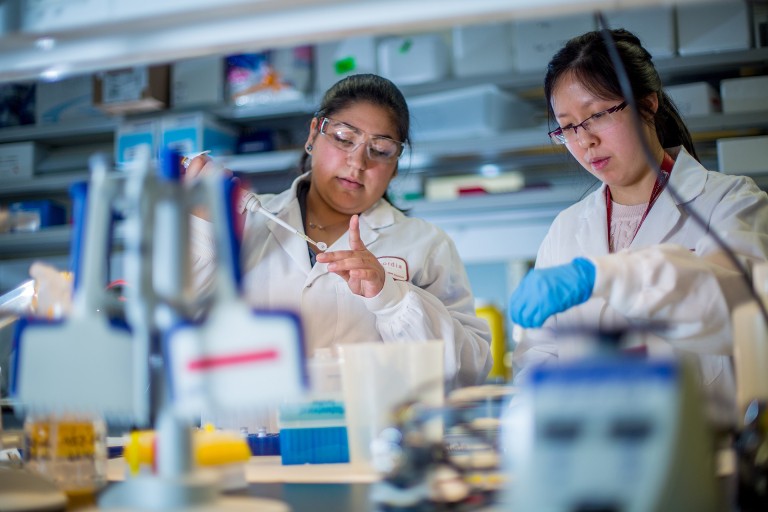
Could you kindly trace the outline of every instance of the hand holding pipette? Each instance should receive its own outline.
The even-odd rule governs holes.
[[[317,242],[313,240],[263,207],[255,194],[243,191],[243,195],[240,204],[243,205],[240,211],[242,214],[246,211],[260,213],[298,236],[316,247],[321,251],[325,251],[328,245],[323,242]],[[187,178],[195,178],[214,171],[221,172],[221,166],[215,166],[210,158],[205,156],[210,151],[205,151],[195,154],[189,155],[183,158],[181,163],[187,170]]]
[[[309,243],[314,245],[321,251],[325,251],[328,245],[323,242],[316,242],[276,216],[264,208],[255,194],[249,192],[242,198],[243,211],[257,212],[263,215],[302,238]]]
[[[191,154],[183,156],[181,160],[181,165],[186,169],[188,169],[193,159],[209,154],[211,150],[207,150],[200,152]]]

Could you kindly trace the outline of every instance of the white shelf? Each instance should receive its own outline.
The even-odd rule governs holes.
[[[47,227],[35,232],[28,232],[0,234],[0,247],[2,247],[2,253],[0,259],[7,259],[32,255],[63,254],[67,253],[69,249],[70,238],[72,229],[69,225]]]
[[[242,122],[252,120],[262,120],[286,117],[307,116],[313,114],[320,100],[319,99],[311,99],[274,103],[267,102],[259,104],[242,107],[232,106],[224,106],[212,109],[212,113],[223,119],[238,122]]]
[[[238,155],[234,155],[220,158],[222,165],[230,170],[248,174],[255,174],[259,173],[285,171],[297,167],[301,154],[301,150],[296,150],[274,151],[270,152]]]
[[[685,119],[687,125],[694,136],[698,133],[724,131],[764,130],[768,128],[768,111],[754,111],[756,112],[732,113],[718,113],[707,116],[691,117]]]
[[[15,127],[0,128],[0,143],[61,138],[83,137],[113,133],[120,121],[115,118],[105,118],[46,125],[26,125]]]
[[[83,172],[65,173],[46,176],[39,176],[29,180],[14,182],[7,181],[0,185],[0,198],[29,193],[36,193],[66,192],[70,185],[78,181],[88,181],[88,172],[84,171]]]
[[[66,73],[78,74],[143,64],[163,63],[197,56],[216,55],[302,44],[309,44],[363,34],[379,35],[440,29],[456,25],[506,20],[525,17],[539,17],[655,5],[669,5],[669,0],[499,0],[391,0],[385,4],[372,0],[223,0],[219,2],[190,2],[188,7],[164,8],[161,1],[152,4],[122,1],[110,3],[115,13],[83,13],[67,26],[28,33],[6,35],[0,48],[0,81],[10,82]],[[43,45],[35,43],[42,37],[55,38],[56,44]],[[674,3],[692,3],[696,0],[678,0]],[[73,2],[67,9],[78,9]]]

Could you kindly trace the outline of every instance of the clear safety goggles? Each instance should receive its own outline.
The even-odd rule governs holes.
[[[333,146],[346,152],[350,153],[354,151],[362,144],[366,143],[366,152],[368,158],[373,161],[385,163],[389,163],[398,159],[403,151],[405,144],[390,138],[382,136],[373,136],[355,127],[328,117],[321,117],[320,133],[326,136]]]

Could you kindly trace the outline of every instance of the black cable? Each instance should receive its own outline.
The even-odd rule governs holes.
[[[624,98],[630,108],[633,127],[637,133],[647,162],[662,181],[666,179],[651,150],[649,145],[644,136],[638,108],[626,70],[622,62],[611,33],[603,14],[599,10],[595,15],[600,31],[616,73]],[[667,179],[666,188],[672,197],[684,210],[716,243],[723,251],[739,273],[746,284],[750,294],[756,302],[767,325],[768,323],[768,310],[755,289],[749,271],[714,228],[709,226],[702,216],[693,208],[684,202],[679,194]]]

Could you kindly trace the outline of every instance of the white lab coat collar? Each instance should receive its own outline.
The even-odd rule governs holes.
[[[297,194],[298,187],[300,182],[309,180],[311,174],[308,172],[295,179],[289,190],[275,196],[264,202],[264,207],[282,220],[302,231],[303,222]],[[368,246],[379,238],[379,229],[393,225],[395,221],[394,215],[395,209],[384,200],[382,198],[360,216],[360,232],[363,243]],[[308,275],[312,271],[307,254],[306,242],[294,234],[273,222],[269,221],[268,228],[285,250]],[[342,250],[349,249],[348,234],[344,234],[334,245],[336,250]],[[315,264],[315,272],[319,271],[319,266]],[[322,265],[323,273],[326,266]]]
[[[580,224],[577,229],[577,238],[583,252],[596,256],[608,254],[607,213],[605,203],[605,183],[587,199],[587,207],[583,209]],[[630,247],[644,247],[665,239],[667,235],[678,223],[681,216],[679,204],[665,188],[644,221]],[[704,189],[707,177],[706,170],[682,146],[665,150],[676,160],[669,183],[677,192],[682,203],[688,203],[700,195]],[[601,222],[594,222],[595,214]]]

